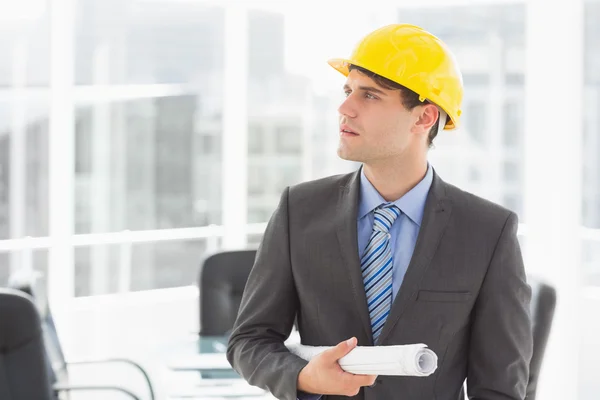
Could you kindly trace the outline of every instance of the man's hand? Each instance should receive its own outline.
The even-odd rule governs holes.
[[[355,375],[344,371],[338,363],[338,360],[343,357],[356,347],[358,341],[354,337],[346,341],[343,341],[333,348],[326,351],[313,358],[301,371],[298,377],[298,390],[308,393],[327,395],[335,395],[354,396],[358,394],[361,387],[373,385],[377,376],[369,375]]]

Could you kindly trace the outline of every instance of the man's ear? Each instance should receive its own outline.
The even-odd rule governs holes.
[[[424,132],[428,133],[439,118],[439,109],[433,104],[424,104],[424,105],[416,107],[415,110],[418,114],[418,118],[416,122],[414,128],[419,132]]]

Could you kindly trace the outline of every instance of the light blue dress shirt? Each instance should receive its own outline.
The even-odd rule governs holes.
[[[413,253],[423,217],[426,199],[433,180],[433,172],[431,167],[428,163],[426,175],[419,183],[403,196],[395,201],[389,202],[384,199],[367,178],[364,173],[364,168],[361,168],[360,194],[357,221],[359,259],[361,258],[372,232],[374,219],[374,209],[384,203],[391,203],[395,205],[401,210],[401,214],[394,222],[390,230],[391,238],[391,248],[393,260],[393,273],[392,278],[393,288],[392,301],[395,299],[403,280]]]

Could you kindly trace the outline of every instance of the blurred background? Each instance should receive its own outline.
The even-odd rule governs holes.
[[[520,216],[520,239],[528,270],[556,287],[559,295],[554,325],[543,366],[538,399],[600,399],[600,366],[600,191],[600,2],[584,0],[460,1],[373,1],[354,7],[339,1],[323,1],[317,6],[288,1],[131,0],[1,0],[0,4],[0,287],[17,271],[35,271],[40,288],[47,293],[67,359],[126,354],[152,365],[171,339],[198,331],[198,271],[202,258],[213,251],[256,246],[285,186],[356,169],[357,165],[337,158],[337,107],[342,99],[343,77],[326,64],[327,58],[348,56],[354,44],[368,31],[389,23],[404,22],[419,25],[440,37],[455,52],[464,77],[463,127],[438,137],[429,159],[444,180],[514,210]]]

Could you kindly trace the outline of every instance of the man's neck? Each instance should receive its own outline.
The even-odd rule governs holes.
[[[411,162],[406,162],[371,164],[363,164],[364,173],[369,181],[386,201],[395,201],[402,197],[419,183],[425,176],[427,172],[427,160],[425,159],[416,163],[413,159]]]

